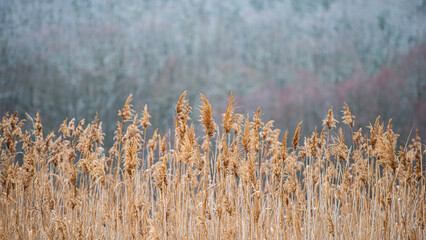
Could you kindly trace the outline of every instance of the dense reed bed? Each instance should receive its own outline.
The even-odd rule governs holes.
[[[273,121],[263,122],[260,109],[251,116],[237,114],[237,106],[231,94],[228,106],[219,126],[212,117],[211,104],[201,94],[200,119],[204,132],[197,136],[190,115],[192,109],[184,91],[176,104],[175,130],[168,133],[150,129],[150,117],[147,107],[139,114],[133,111],[131,95],[118,114],[120,118],[113,138],[116,143],[109,149],[103,149],[104,136],[101,122],[97,117],[90,122],[67,119],[61,125],[58,131],[45,135],[39,115],[21,120],[14,114],[4,116],[1,123],[0,202],[0,239],[425,239],[425,186],[422,143],[418,135],[413,133],[413,139],[401,146],[397,145],[398,134],[393,132],[391,122],[382,123],[379,116],[371,126],[357,129],[350,109],[345,103],[339,125],[331,107],[322,124],[323,128],[303,138],[300,124],[290,133],[273,128]]]

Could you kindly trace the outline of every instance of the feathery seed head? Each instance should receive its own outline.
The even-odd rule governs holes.
[[[128,97],[122,110],[119,110],[118,116],[121,116],[123,122],[125,122],[129,120],[133,116],[134,110],[132,108],[133,105],[131,103],[132,99],[132,95],[131,93]]]
[[[293,146],[293,150],[296,150],[298,146],[299,142],[300,134],[300,130],[302,122],[302,120],[298,125],[295,132],[292,142]]]
[[[213,119],[212,114],[211,106],[209,102],[204,95],[200,93],[201,97],[202,103],[199,108],[201,113],[200,120],[200,121],[204,126],[204,130],[207,136],[212,137],[215,135],[216,125]]]
[[[223,115],[222,113],[223,119],[223,128],[226,134],[230,133],[231,130],[234,126],[235,121],[237,121],[238,117],[238,115],[234,113],[237,107],[236,104],[235,100],[234,102],[232,91],[228,102],[228,106],[225,113]]]
[[[147,127],[151,125],[150,121],[149,123],[149,118],[152,116],[148,113],[148,109],[146,104],[142,113],[142,117],[141,122],[142,126],[146,129]]]
[[[330,130],[335,127],[336,127],[336,123],[338,123],[338,122],[334,117],[333,111],[333,107],[331,107],[328,112],[327,118],[323,120],[323,125],[326,125],[328,128]]]
[[[349,107],[345,101],[343,108],[345,109],[343,111],[342,109],[343,117],[342,115],[343,123],[344,123],[348,125],[352,128],[354,125],[354,120],[355,116],[352,115]]]

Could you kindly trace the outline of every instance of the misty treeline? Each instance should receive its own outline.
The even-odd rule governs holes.
[[[356,127],[365,127],[379,115],[385,120],[393,118],[394,127],[401,135],[402,140],[407,138],[411,129],[419,128],[421,136],[426,137],[426,1],[386,0],[317,0],[251,0],[229,1],[207,0],[120,0],[65,1],[61,0],[0,0],[0,115],[18,110],[20,114],[40,112],[46,129],[57,129],[66,116],[91,119],[98,113],[106,133],[111,136],[118,118],[117,111],[131,92],[134,97],[134,108],[140,111],[147,103],[153,120],[154,127],[173,128],[174,104],[185,88],[194,107],[200,104],[198,92],[206,93],[217,113],[225,109],[227,97],[232,90],[241,107],[239,113],[253,113],[260,105],[264,114],[263,118],[276,120],[275,125],[283,129],[293,129],[303,119],[303,129],[310,133],[315,125],[319,126],[330,104],[339,110],[346,101],[356,116]]]

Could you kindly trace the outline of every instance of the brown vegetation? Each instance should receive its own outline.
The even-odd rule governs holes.
[[[88,124],[83,120],[78,123],[73,119],[64,121],[57,132],[44,135],[40,117],[27,117],[33,126],[32,130],[24,130],[25,120],[19,120],[16,114],[4,116],[0,125],[0,195],[0,239],[261,239],[315,239],[320,236],[324,239],[424,239],[426,235],[425,222],[425,186],[422,145],[418,134],[404,146],[397,146],[398,134],[393,132],[390,120],[386,127],[378,118],[368,131],[354,130],[355,121],[348,104],[344,104],[342,122],[350,126],[352,143],[347,146],[342,129],[338,126],[331,107],[323,123],[324,127],[320,133],[316,130],[308,137],[302,137],[301,122],[295,131],[291,148],[287,147],[288,131],[280,138],[280,130],[273,128],[273,121],[262,123],[260,107],[252,118],[235,113],[237,106],[231,94],[221,128],[214,122],[209,101],[202,95],[200,123],[204,126],[204,134],[197,136],[188,116],[192,109],[184,91],[176,106],[175,129],[173,137],[156,129],[149,138],[150,115],[146,105],[140,117],[132,108],[130,95],[119,114],[120,118],[114,136],[114,145],[107,151],[103,148],[104,134],[98,117]]]

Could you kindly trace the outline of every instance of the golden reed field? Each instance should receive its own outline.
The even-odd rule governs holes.
[[[425,239],[425,185],[422,142],[414,130],[410,140],[397,141],[399,135],[392,130],[391,121],[384,123],[378,118],[369,126],[356,126],[349,106],[345,103],[342,109],[342,118],[336,119],[332,107],[323,121],[322,126],[306,136],[301,136],[301,123],[291,132],[274,129],[272,121],[264,122],[260,109],[252,115],[237,114],[238,107],[231,93],[228,106],[221,120],[213,120],[210,102],[201,94],[202,103],[194,112],[200,112],[199,119],[190,119],[191,108],[185,91],[176,103],[175,131],[150,130],[150,115],[146,106],[140,114],[132,110],[131,95],[118,113],[119,119],[114,136],[105,136],[102,130],[102,123],[97,117],[90,122],[67,119],[63,122],[57,132],[45,133],[39,115],[20,120],[16,114],[6,114],[1,121],[0,143],[1,149],[0,172],[0,239]],[[103,142],[105,137],[114,138],[114,145],[109,149],[104,149]],[[204,132],[197,135],[193,124],[201,124]]]

